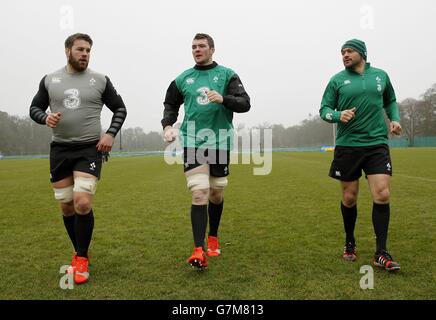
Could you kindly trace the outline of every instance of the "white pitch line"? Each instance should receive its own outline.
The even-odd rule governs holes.
[[[416,176],[412,176],[401,174],[396,174],[394,173],[393,177],[398,176],[408,178],[420,180],[429,182],[433,182],[436,183],[436,179],[429,178]]]

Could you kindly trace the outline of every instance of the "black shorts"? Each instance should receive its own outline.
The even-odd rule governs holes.
[[[100,179],[100,175],[102,166],[102,153],[97,150],[96,146],[99,141],[93,141],[93,142],[69,144],[64,143],[52,142],[50,146],[50,179],[52,183],[73,175],[73,171],[78,171],[88,173]]]
[[[210,168],[210,176],[219,177],[224,177],[229,175],[230,152],[227,150],[220,150],[195,148],[184,148],[183,156],[184,160],[184,172],[186,172],[204,164],[208,164]]]
[[[350,147],[336,146],[334,152],[334,158],[331,165],[329,175],[331,177],[343,181],[354,181],[359,179],[362,175],[362,169],[366,175],[379,174],[383,174],[392,175],[392,167],[389,148],[386,144],[364,147]]]

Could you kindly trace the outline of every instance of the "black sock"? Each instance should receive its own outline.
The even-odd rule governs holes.
[[[75,223],[75,231],[77,242],[77,255],[81,257],[87,257],[88,249],[91,241],[92,233],[94,225],[94,218],[92,208],[89,213],[84,215],[76,213],[75,218],[76,216]]]
[[[63,219],[65,227],[73,245],[75,251],[77,252],[77,242],[75,232],[75,213],[74,215],[68,216],[63,216]]]
[[[376,251],[379,252],[383,250],[387,250],[386,247],[387,240],[388,230],[390,215],[390,207],[389,203],[387,204],[379,204],[373,203],[372,219],[375,233],[376,237],[376,244],[377,248]]]
[[[354,206],[350,208],[346,207],[341,201],[341,210],[343,218],[345,232],[346,234],[346,243],[350,242],[355,243],[354,232],[357,216],[357,205],[354,205]]]
[[[191,219],[194,241],[195,247],[204,247],[204,241],[206,232],[208,215],[207,217],[207,205],[196,205],[192,204],[191,209]]]
[[[219,204],[215,204],[210,201],[209,202],[208,210],[209,220],[209,236],[217,237],[218,234],[218,230],[222,213],[223,209],[223,201]]]

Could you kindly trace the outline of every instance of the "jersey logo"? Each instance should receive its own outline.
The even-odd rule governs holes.
[[[198,104],[202,105],[206,105],[210,103],[210,102],[207,96],[207,92],[211,90],[207,87],[202,87],[196,90],[200,95],[197,98],[196,100]]]
[[[96,82],[97,81],[93,78],[91,78],[90,81],[89,80],[91,86],[94,86]]]
[[[186,81],[187,84],[190,85],[194,83],[195,82],[194,78],[188,78]]]
[[[327,121],[328,120],[332,120],[333,118],[333,114],[331,113],[327,113],[326,116]]]
[[[90,165],[90,169],[91,171],[95,171],[96,167],[95,161],[94,163],[93,161]]]
[[[59,77],[52,77],[51,80],[52,83],[60,83],[61,82],[61,78]]]
[[[382,89],[381,82],[381,78],[377,76],[376,78],[377,84],[377,89],[380,93]]]
[[[345,80],[344,83],[344,85],[347,85],[351,83],[351,81],[349,80]]]
[[[80,107],[81,103],[80,95],[80,91],[77,89],[73,88],[65,91],[64,92],[67,96],[68,97],[64,99],[63,102],[64,107],[70,109],[76,109]]]
[[[216,76],[214,76],[213,80],[216,84],[218,82],[219,78]]]

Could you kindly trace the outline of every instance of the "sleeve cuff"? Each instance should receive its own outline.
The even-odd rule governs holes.
[[[333,116],[333,121],[336,122],[340,122],[341,112],[342,111],[334,111]]]

